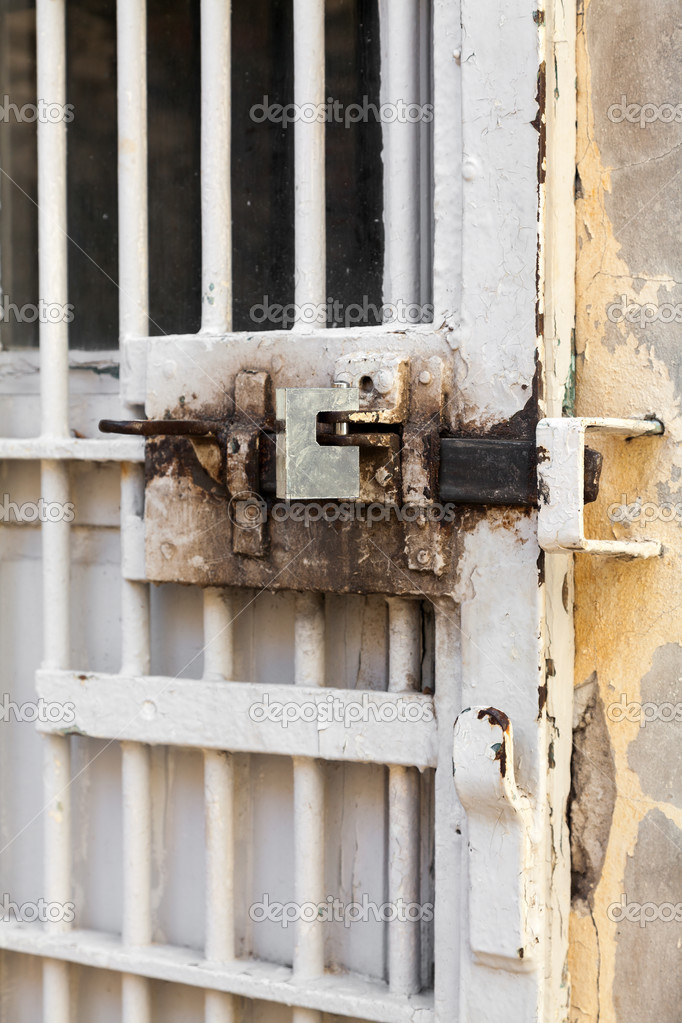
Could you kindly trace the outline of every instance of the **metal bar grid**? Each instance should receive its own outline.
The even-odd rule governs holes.
[[[293,1023],[321,1023],[323,1012],[339,1012],[369,1020],[421,1023],[434,1019],[431,995],[420,991],[419,933],[416,926],[390,925],[388,985],[326,976],[322,925],[299,924],[292,970],[236,961],[232,909],[234,897],[234,781],[230,754],[178,726],[179,717],[171,713],[169,745],[199,744],[204,748],[207,888],[205,960],[152,944],[150,750],[154,735],[122,737],[124,903],[122,939],[86,932],[29,934],[6,924],[0,927],[0,947],[44,957],[46,1023],[67,1023],[71,1015],[68,962],[116,970],[122,974],[123,1023],[149,1023],[152,1015],[149,980],[155,977],[206,988],[206,1023],[232,1023],[236,1018],[236,996],[263,998],[294,1006]],[[324,769],[319,759],[348,759],[389,764],[389,898],[418,901],[419,797],[417,768],[433,767],[451,756],[433,726],[371,736],[363,747],[315,749],[307,737],[294,741],[296,900],[324,899]],[[148,313],[146,63],[146,9],[138,0],[118,0],[120,318],[122,346],[146,337]],[[231,329],[231,261],[229,167],[229,7],[214,0],[202,0],[202,124],[211,128],[202,132],[202,333],[225,333]],[[124,564],[139,563],[144,494],[142,441],[135,439],[81,440],[68,436],[68,341],[65,325],[41,324],[43,427],[40,439],[0,440],[0,458],[43,458],[43,494],[51,501],[68,501],[68,460],[80,459],[121,462],[121,531]],[[319,327],[325,327],[325,216],[324,123],[296,123],[296,303],[320,306]],[[386,217],[393,228],[387,237],[385,301],[416,300],[419,294],[419,254],[415,246],[419,154],[416,131],[386,132]],[[39,123],[41,295],[66,303],[66,141],[64,124]],[[68,617],[69,527],[64,522],[44,524],[45,656],[39,689],[70,692],[70,629]],[[125,681],[134,678],[137,693],[160,682],[150,677],[149,586],[124,570],[122,597],[122,658],[119,676],[88,676],[94,684],[111,683],[111,714],[83,729],[87,735],[118,736],[115,708],[127,715]],[[60,802],[61,810],[46,817],[46,896],[53,901],[67,901],[71,893],[68,790],[70,779],[68,735],[46,735],[45,801]],[[390,644],[389,693],[371,695],[389,700],[406,698],[418,686],[422,619],[418,603],[389,598]],[[324,3],[295,0],[295,97],[297,103],[324,103]],[[233,605],[226,591],[207,590],[204,603],[205,685],[221,686],[229,699],[237,686],[252,700],[249,683],[233,683]],[[305,593],[296,597],[296,684],[303,700],[325,681],[324,597]],[[64,0],[38,0],[39,94],[64,98]],[[417,25],[417,4],[408,0],[383,20],[391,61],[387,60],[389,92],[412,91],[418,73],[392,51],[410,46],[406,23]],[[455,1000],[445,997],[441,1019],[455,1019]],[[75,706],[87,711],[82,675]],[[198,685],[172,679],[175,692]],[[244,749],[255,752],[260,746],[247,738]],[[451,630],[441,615],[438,635]]]

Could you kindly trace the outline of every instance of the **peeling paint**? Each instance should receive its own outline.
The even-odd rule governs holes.
[[[664,543],[664,557],[648,562],[624,564],[582,556],[576,558],[576,680],[580,688],[586,678],[603,713],[599,728],[612,753],[615,799],[608,833],[598,794],[582,802],[582,820],[574,823],[573,843],[604,845],[602,862],[574,907],[570,925],[571,1023],[672,1023],[679,1019],[682,980],[672,961],[679,953],[680,932],[675,924],[657,924],[658,931],[616,922],[609,910],[625,894],[630,901],[679,899],[679,755],[674,724],[640,727],[638,720],[616,720],[615,705],[679,699],[679,637],[682,632],[680,533],[677,521],[615,522],[609,515],[610,505],[638,501],[660,504],[680,478],[682,338],[680,324],[656,321],[645,326],[614,313],[614,302],[656,305],[680,302],[680,125],[658,122],[645,128],[609,115],[609,109],[625,95],[629,103],[674,102],[679,82],[680,6],[670,0],[655,4],[587,0],[579,6],[578,62],[576,415],[643,417],[655,412],[666,425],[665,437],[630,445],[607,439],[602,446],[604,461],[599,500],[586,509],[586,535],[618,539],[647,537]],[[602,760],[590,745],[595,787]],[[677,897],[663,895],[677,885]]]

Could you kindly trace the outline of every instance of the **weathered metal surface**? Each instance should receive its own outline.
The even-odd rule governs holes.
[[[317,442],[317,417],[322,412],[355,412],[359,407],[359,388],[350,386],[346,388],[285,388],[276,390],[276,415],[283,427],[277,435],[277,497],[286,500],[320,500],[357,499],[360,493],[359,451],[354,448],[329,446],[321,450]]]
[[[346,354],[347,336],[321,344],[330,372],[325,388],[277,388],[279,380],[288,385],[299,371],[300,339],[289,363],[269,357],[264,371],[262,345],[252,353],[256,366],[230,376],[235,356],[233,345],[212,341],[203,353],[223,382],[219,397],[208,383],[209,398],[202,401],[180,381],[173,377],[172,390],[165,373],[156,378],[167,402],[164,415],[213,424],[223,413],[225,428],[214,431],[218,445],[226,448],[226,475],[222,475],[216,450],[178,438],[157,438],[148,442],[146,516],[147,573],[151,580],[192,582],[202,586],[229,585],[341,592],[387,592],[402,594],[439,593],[452,586],[456,567],[456,508],[438,503],[439,436],[448,415],[443,399],[445,373],[441,356],[415,352],[411,335],[390,335],[399,351],[385,350],[386,333],[378,349]],[[273,418],[268,406],[271,380],[280,397],[277,414],[286,428],[276,436],[280,451],[280,477],[285,494],[303,496],[305,500],[275,500],[273,493],[273,434],[267,429]],[[358,467],[358,481],[345,480],[339,493],[338,480],[321,472],[325,460],[351,457]],[[319,359],[310,364],[310,377],[319,376]],[[337,433],[341,417],[346,420],[346,433]],[[440,345],[432,335],[425,351]],[[279,349],[286,353],[292,348],[289,338]],[[150,402],[156,408],[158,396],[152,387]],[[246,383],[259,394],[248,397]]]
[[[440,468],[438,488],[441,500],[467,504],[482,504],[510,506],[536,506],[538,502],[537,447],[534,441],[493,438],[441,438],[440,447]],[[597,499],[602,459],[599,452],[585,447],[584,488],[584,504],[591,503]]]
[[[537,908],[527,887],[531,855],[532,814],[529,799],[517,788],[514,772],[514,751],[512,727],[507,714],[492,707],[473,707],[462,711],[455,724],[453,754],[454,776],[459,797],[467,813],[469,857],[470,941],[473,954],[481,963],[510,970],[531,970],[536,956]]]
[[[662,550],[661,544],[654,540],[620,540],[588,539],[585,535],[584,512],[585,435],[588,429],[596,430],[630,439],[663,434],[663,425],[656,420],[633,420],[585,417],[546,419],[541,420],[537,427],[539,499],[538,541],[545,551],[575,550],[589,553],[632,558],[658,557]]]

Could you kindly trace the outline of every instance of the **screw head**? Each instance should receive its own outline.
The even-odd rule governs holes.
[[[425,549],[421,549],[417,554],[417,562],[421,565],[427,565],[430,561],[431,557],[429,552]]]

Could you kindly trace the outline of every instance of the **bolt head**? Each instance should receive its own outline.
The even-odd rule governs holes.
[[[419,375],[419,382],[422,384],[427,385],[431,383],[432,377],[431,373],[427,370],[423,370]]]

